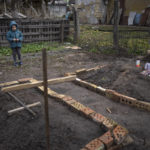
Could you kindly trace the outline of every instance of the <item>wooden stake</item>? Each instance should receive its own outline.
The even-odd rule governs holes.
[[[0,83],[0,88],[3,87],[11,86],[14,85],[18,84],[25,83],[29,82],[32,78],[25,78],[21,79],[17,80],[19,81],[14,81],[2,83]]]
[[[43,67],[43,76],[44,90],[44,98],[45,104],[44,102],[45,114],[45,120],[46,130],[47,144],[47,150],[50,150],[50,135],[49,120],[49,115],[48,100],[48,91],[47,87],[48,89],[47,74],[47,56],[46,49],[43,49],[42,53]]]
[[[8,114],[11,115],[14,113],[21,111],[25,109],[25,107],[21,107],[8,111]],[[36,106],[40,106],[42,104],[39,102],[38,102],[31,104],[25,106],[28,108],[35,107]]]
[[[9,97],[10,96],[21,105],[27,110],[34,116],[36,116],[36,114],[29,108],[21,101],[14,95],[13,94],[8,92]]]

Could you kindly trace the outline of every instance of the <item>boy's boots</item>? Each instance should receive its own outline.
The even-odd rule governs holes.
[[[18,67],[19,64],[19,66],[23,65],[22,61],[18,61],[20,62],[14,62],[14,66],[17,67]]]
[[[23,65],[22,61],[18,62],[18,63],[20,66]]]
[[[18,65],[18,63],[16,62],[14,62],[14,66],[17,67]]]

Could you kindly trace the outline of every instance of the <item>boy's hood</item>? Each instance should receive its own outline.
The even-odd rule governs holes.
[[[15,25],[17,29],[18,26],[16,22],[15,21],[11,21],[9,26],[10,28],[10,30],[12,30],[12,26]]]

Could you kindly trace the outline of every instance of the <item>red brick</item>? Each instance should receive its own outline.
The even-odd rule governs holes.
[[[120,102],[120,98],[115,91],[111,90],[106,90],[105,93],[106,93],[106,97],[107,97],[115,101],[116,101]]]
[[[116,122],[108,118],[107,118],[103,121],[103,125],[108,129],[112,129],[118,124]]]
[[[85,106],[78,102],[74,102],[76,103],[72,103],[71,106],[77,110],[79,110],[79,111],[86,108]]]
[[[70,106],[72,106],[70,105],[77,102],[77,101],[73,99],[68,101],[63,101]]]
[[[66,96],[62,98],[64,101],[68,101],[72,100],[72,97],[68,96]]]
[[[104,150],[105,148],[103,143],[98,139],[98,138],[93,140],[84,147],[87,148],[89,150]]]
[[[105,117],[102,115],[98,113],[94,113],[96,114],[92,114],[90,115],[93,120],[99,123],[105,127],[107,129],[112,129],[118,124],[116,122],[110,119]]]
[[[106,146],[108,148],[109,148],[113,145],[114,141],[113,137],[112,136],[110,131],[107,132],[99,138]]]
[[[80,111],[87,116],[90,116],[88,115],[92,114],[96,112],[91,109],[87,107],[84,108],[80,110]]]
[[[73,98],[69,96],[66,96],[62,98],[63,102],[69,105],[70,107],[71,104],[76,102]]]
[[[52,97],[56,99],[56,100],[63,101],[63,98],[66,96],[59,94],[50,92],[52,93],[50,94],[51,96]]]
[[[93,120],[101,124],[103,123],[103,122],[106,118],[100,114],[99,113],[95,113],[90,115]]]
[[[115,141],[117,144],[121,144],[128,134],[128,130],[119,125],[113,130],[113,135],[115,139]]]

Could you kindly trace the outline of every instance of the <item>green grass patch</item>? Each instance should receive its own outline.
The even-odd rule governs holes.
[[[24,44],[23,45],[21,51],[23,53],[35,53],[39,52],[44,48],[45,48],[49,51],[56,51],[64,49],[66,45],[58,43],[59,42],[42,42],[40,43]],[[0,56],[7,56],[11,55],[12,51],[11,52],[11,48],[7,47],[0,47]]]
[[[112,26],[101,26],[97,28],[93,27],[94,26],[83,25],[82,24],[81,29],[80,39],[78,43],[80,47],[87,49],[91,52],[95,52],[98,51],[105,54],[113,54],[117,52],[116,50],[113,50],[113,32],[112,32],[106,30],[112,30]],[[142,31],[145,29],[148,29],[143,27],[140,31],[134,31],[135,29],[134,27],[121,27],[120,25],[119,30],[120,28],[119,37],[119,46],[121,49],[119,50],[124,50],[125,48],[125,52],[130,55],[145,55],[148,49],[150,49],[150,33],[148,31]],[[136,27],[136,29],[141,29],[140,28],[140,27]],[[99,28],[103,29],[104,31],[99,30]]]

